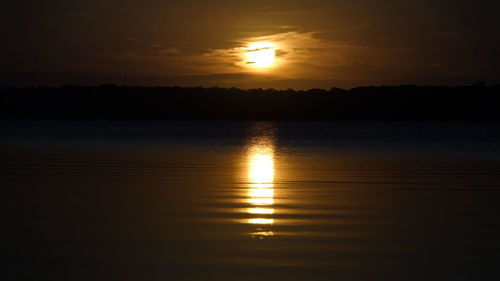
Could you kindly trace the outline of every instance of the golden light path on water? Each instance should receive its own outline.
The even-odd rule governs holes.
[[[274,201],[274,161],[273,144],[269,139],[261,138],[257,144],[250,146],[248,157],[248,183],[247,202],[249,205],[247,212],[253,217],[247,220],[247,223],[254,224],[259,227],[251,234],[257,237],[270,236],[274,235],[271,229],[274,220],[271,215],[275,212],[273,207]]]

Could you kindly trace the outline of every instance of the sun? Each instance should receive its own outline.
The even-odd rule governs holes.
[[[248,48],[246,55],[247,55],[247,63],[256,67],[262,68],[271,66],[273,64],[275,57],[275,49],[273,44],[265,42],[258,42],[254,43],[251,43]]]

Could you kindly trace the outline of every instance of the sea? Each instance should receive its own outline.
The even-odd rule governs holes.
[[[500,280],[500,124],[455,122],[439,123],[395,122],[145,121],[25,121],[0,121],[0,239],[2,262],[1,280],[334,280]]]

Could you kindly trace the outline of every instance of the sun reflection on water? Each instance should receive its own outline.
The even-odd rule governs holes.
[[[271,227],[274,223],[274,219],[270,216],[276,212],[273,207],[274,201],[274,150],[273,145],[270,139],[265,137],[261,137],[256,144],[250,146],[248,160],[248,182],[247,203],[250,205],[246,212],[253,217],[247,220],[247,223],[253,224],[259,227],[252,233],[253,237],[263,238],[265,236],[272,236],[275,234],[271,231]]]
[[[249,208],[248,211],[249,214],[272,214],[274,213],[274,209],[270,208]]]

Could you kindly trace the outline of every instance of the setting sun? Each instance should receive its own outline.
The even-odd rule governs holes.
[[[251,43],[248,48],[247,55],[247,63],[257,67],[266,67],[271,66],[275,58],[275,49],[273,44],[264,42],[260,42],[256,43]]]

